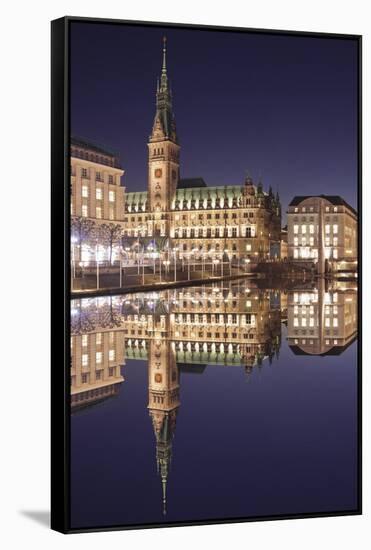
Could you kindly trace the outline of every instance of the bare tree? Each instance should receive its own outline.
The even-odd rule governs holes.
[[[109,262],[112,266],[112,256],[113,246],[118,243],[119,243],[122,235],[122,229],[120,225],[112,223],[108,224],[104,224],[100,225],[99,230],[99,234],[100,238],[104,243],[108,245],[109,249]]]
[[[76,243],[81,246],[85,242],[91,240],[94,236],[96,228],[96,224],[93,220],[83,217],[73,217],[71,220],[71,237],[76,238]]]

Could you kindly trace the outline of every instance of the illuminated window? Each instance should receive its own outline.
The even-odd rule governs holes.
[[[331,211],[330,210],[329,206],[326,206],[325,211],[327,212]]]
[[[337,315],[338,311],[338,307],[334,305],[333,308],[333,314]]]
[[[333,249],[333,255],[334,259],[337,259],[338,257],[338,253],[337,249]]]
[[[325,239],[325,245],[328,246],[330,245],[330,239],[331,238],[327,237]]]
[[[294,225],[293,228],[293,230],[294,234],[298,234],[299,230],[299,226],[298,225]]]
[[[339,209],[335,206],[333,210],[334,210],[335,214],[338,210]]]
[[[102,362],[102,352],[96,352],[96,362],[97,364],[101,364]]]
[[[294,246],[298,246],[299,242],[298,237],[294,237]]]
[[[306,225],[302,225],[301,227],[301,231],[303,235],[304,234],[306,233],[306,229],[307,229]]]
[[[310,317],[309,324],[310,327],[314,327],[314,318],[312,317]]]
[[[102,208],[101,206],[97,206],[96,209],[96,217],[97,219],[101,219],[102,217]]]
[[[101,345],[102,343],[102,333],[96,333],[96,345]]]
[[[294,317],[294,327],[295,327],[299,326],[298,319],[297,317]]]
[[[109,191],[109,202],[115,202],[115,191],[111,191],[113,190]]]
[[[83,206],[82,204],[82,215],[83,217],[87,217],[88,215],[88,207],[85,203]]]
[[[310,246],[313,246],[314,244],[314,238],[312,237],[310,237],[309,242]]]
[[[294,307],[294,314],[297,315],[298,313],[298,307],[296,304]]]
[[[331,318],[327,317],[325,319],[325,327],[330,327],[330,319]]]
[[[83,367],[88,365],[88,354],[83,354],[82,357],[82,365]]]
[[[338,327],[338,318],[336,317],[334,318],[333,319],[333,327]]]
[[[82,188],[82,197],[87,198],[89,194],[89,190],[87,185],[83,185]]]
[[[102,188],[96,188],[96,199],[98,200],[102,200],[103,197]]]
[[[294,302],[298,303],[297,302],[299,301],[299,297],[298,293],[294,293]]]
[[[111,207],[109,209],[109,218],[110,220],[114,220],[114,209],[115,208]]]
[[[312,223],[309,227],[309,230],[310,234],[314,234],[314,226]]]
[[[89,335],[85,334],[83,335],[82,336],[82,346],[85,347],[88,345],[88,336]]]
[[[246,247],[246,251],[251,251],[251,244],[247,244]]]
[[[302,207],[302,212],[306,212],[306,207]]]
[[[113,349],[111,350],[109,350],[109,361],[114,361],[115,359],[115,350]]]
[[[302,238],[301,242],[302,246],[306,246],[306,237],[302,237]]]
[[[338,233],[338,226],[339,225],[335,224],[333,226],[333,233],[336,234]]]
[[[296,206],[294,209],[295,213],[299,212],[298,211],[298,209]]]
[[[338,239],[337,237],[333,237],[333,245],[336,246],[338,245]]]
[[[306,327],[307,326],[306,319],[304,316],[301,320],[301,325],[302,327]]]
[[[330,226],[331,225],[327,224],[325,226],[325,233],[328,234],[330,233]]]
[[[249,308],[251,307],[251,302],[252,301],[248,300],[246,302],[246,307]]]
[[[114,343],[115,335],[116,334],[112,331],[110,331],[109,334],[109,342],[110,344]]]

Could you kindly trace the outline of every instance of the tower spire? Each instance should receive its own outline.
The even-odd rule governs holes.
[[[165,35],[163,38],[163,59],[162,70],[162,74],[166,74],[166,45],[167,39]]]

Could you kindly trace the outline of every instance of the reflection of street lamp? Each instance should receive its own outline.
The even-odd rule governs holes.
[[[164,267],[165,265],[165,270],[168,275],[169,271],[170,260],[164,260],[163,263]]]

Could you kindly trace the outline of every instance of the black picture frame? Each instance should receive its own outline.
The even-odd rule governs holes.
[[[51,528],[62,533],[71,533],[195,525],[202,525],[284,519],[293,519],[355,515],[362,514],[362,36],[330,33],[257,29],[157,22],[132,21],[68,16],[52,21],[51,26]],[[277,35],[337,38],[356,41],[358,50],[358,244],[358,287],[359,291],[358,310],[358,448],[358,506],[352,511],[319,512],[273,516],[219,519],[204,521],[188,521],[148,524],[97,526],[86,529],[71,529],[70,512],[70,377],[69,371],[70,359],[69,333],[70,317],[69,309],[70,291],[70,206],[70,163],[69,158],[70,136],[70,26],[72,22],[109,24],[110,25],[191,29],[205,29],[216,32],[251,33]]]

